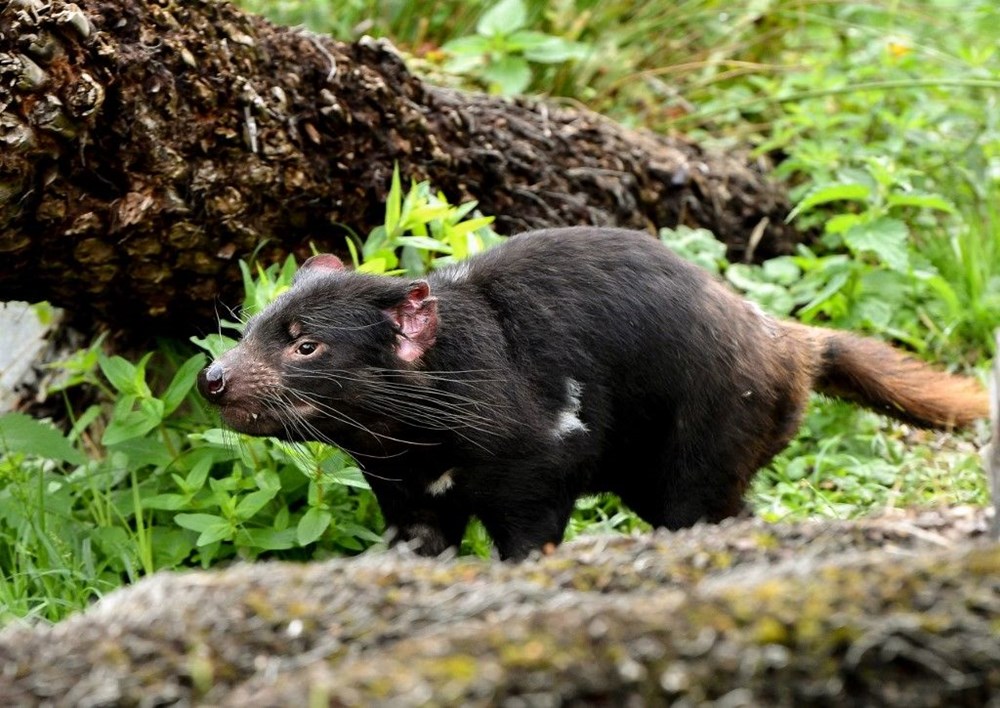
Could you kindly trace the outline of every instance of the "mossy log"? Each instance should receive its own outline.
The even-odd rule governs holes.
[[[348,231],[364,234],[382,219],[381,207],[395,162],[406,179],[429,180],[455,203],[475,199],[505,233],[552,225],[597,224],[650,228],[682,224],[707,227],[730,244],[735,258],[787,252],[797,237],[784,220],[789,208],[783,190],[770,182],[759,164],[744,157],[712,153],[687,140],[628,130],[586,111],[529,100],[510,101],[428,86],[410,74],[390,44],[367,39],[348,45],[298,29],[278,27],[215,0],[16,0],[0,6],[0,300],[48,300],[79,316],[151,332],[213,330],[217,308],[238,303],[239,259],[255,256],[267,262],[316,247],[341,251]]]
[[[157,575],[109,596],[92,610],[51,627],[10,627],[0,634],[0,694],[13,705],[144,705],[205,703],[215,705],[633,705],[699,705],[712,700],[727,705],[872,705],[925,706],[983,705],[1000,691],[1000,546],[986,539],[987,513],[959,507],[944,511],[912,512],[854,522],[812,522],[777,525],[748,520],[634,537],[589,537],[518,565],[470,559],[421,559],[396,551],[308,565],[258,563],[220,571]]]

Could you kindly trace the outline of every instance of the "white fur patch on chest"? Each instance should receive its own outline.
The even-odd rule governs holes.
[[[587,432],[588,428],[579,417],[582,405],[581,401],[583,388],[579,382],[571,378],[566,379],[566,405],[558,414],[555,425],[551,432],[553,438],[560,439],[574,432]]]
[[[453,475],[455,471],[454,469],[449,469],[444,473],[440,477],[429,484],[426,489],[427,493],[432,496],[440,496],[444,494],[454,486],[455,482]]]

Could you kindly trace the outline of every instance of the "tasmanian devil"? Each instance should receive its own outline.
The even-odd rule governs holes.
[[[304,263],[291,288],[247,324],[242,341],[202,372],[198,387],[230,427],[244,433],[333,443],[354,454],[398,538],[416,541],[419,550],[432,555],[459,543],[471,515],[482,520],[503,558],[521,558],[532,550],[559,543],[575,500],[582,494],[612,491],[650,524],[673,529],[738,514],[751,475],[785,446],[798,428],[810,389],[847,398],[917,426],[959,427],[987,414],[987,396],[976,380],[944,374],[875,340],[772,318],[642,232],[583,227],[537,231],[517,236],[493,250],[418,281],[349,272],[334,255],[317,255]]]

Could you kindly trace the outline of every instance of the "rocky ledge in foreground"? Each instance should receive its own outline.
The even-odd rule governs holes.
[[[810,522],[776,525],[750,520],[638,537],[592,536],[518,565],[472,559],[419,559],[401,550],[307,565],[260,563],[218,571],[157,575],[111,595],[89,611],[54,626],[10,627],[0,634],[0,693],[6,704],[93,705],[380,705],[463,704],[467,705],[646,704],[809,704],[978,705],[1000,694],[1000,546],[985,539],[986,515],[977,509],[901,512],[854,522]]]

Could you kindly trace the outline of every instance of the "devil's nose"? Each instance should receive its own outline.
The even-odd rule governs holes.
[[[198,379],[198,387],[201,394],[208,399],[214,399],[219,397],[225,389],[225,371],[221,364],[214,362],[201,372]]]

